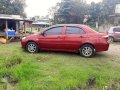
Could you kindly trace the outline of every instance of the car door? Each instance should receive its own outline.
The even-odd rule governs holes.
[[[39,39],[39,44],[42,49],[47,50],[60,50],[61,49],[64,37],[63,33],[62,33],[64,29],[64,26],[59,26],[61,27],[54,27],[47,30],[43,33],[45,35],[41,35]]]
[[[65,43],[64,48],[68,51],[74,51],[79,50],[79,48],[82,43],[85,33],[86,32],[79,27],[69,26],[66,27],[65,38]]]
[[[113,30],[114,34],[114,38],[117,40],[120,40],[120,28],[114,28]]]

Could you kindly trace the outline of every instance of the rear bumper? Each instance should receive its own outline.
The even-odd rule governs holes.
[[[105,43],[107,44],[101,44],[96,46],[96,52],[108,51],[109,47],[109,43]]]

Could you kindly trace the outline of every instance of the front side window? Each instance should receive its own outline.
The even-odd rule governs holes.
[[[62,31],[63,27],[55,27],[50,29],[46,31],[45,30],[45,35],[58,35],[62,34]]]
[[[114,28],[113,31],[116,32],[120,32],[120,28]]]
[[[77,27],[69,27],[68,25],[67,29],[66,34],[85,34],[85,30],[84,32],[81,28]]]

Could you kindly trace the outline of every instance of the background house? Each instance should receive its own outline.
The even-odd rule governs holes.
[[[26,28],[28,24],[30,27],[30,23],[32,26],[32,21],[21,17],[22,16],[16,15],[10,15],[0,14],[0,37],[6,37],[4,38],[8,39],[12,37],[19,37],[27,35],[26,34]]]
[[[37,20],[36,20],[32,23],[32,27],[34,30],[39,31],[43,30],[43,29],[48,27],[52,25],[50,19],[48,18],[41,18]]]

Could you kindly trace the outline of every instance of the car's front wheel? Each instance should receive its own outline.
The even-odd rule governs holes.
[[[31,53],[37,53],[38,51],[38,45],[34,42],[28,42],[26,46],[26,50]]]
[[[80,49],[80,54],[84,57],[88,58],[93,56],[94,55],[96,50],[95,49],[92,45],[86,44],[87,45],[83,45]]]

